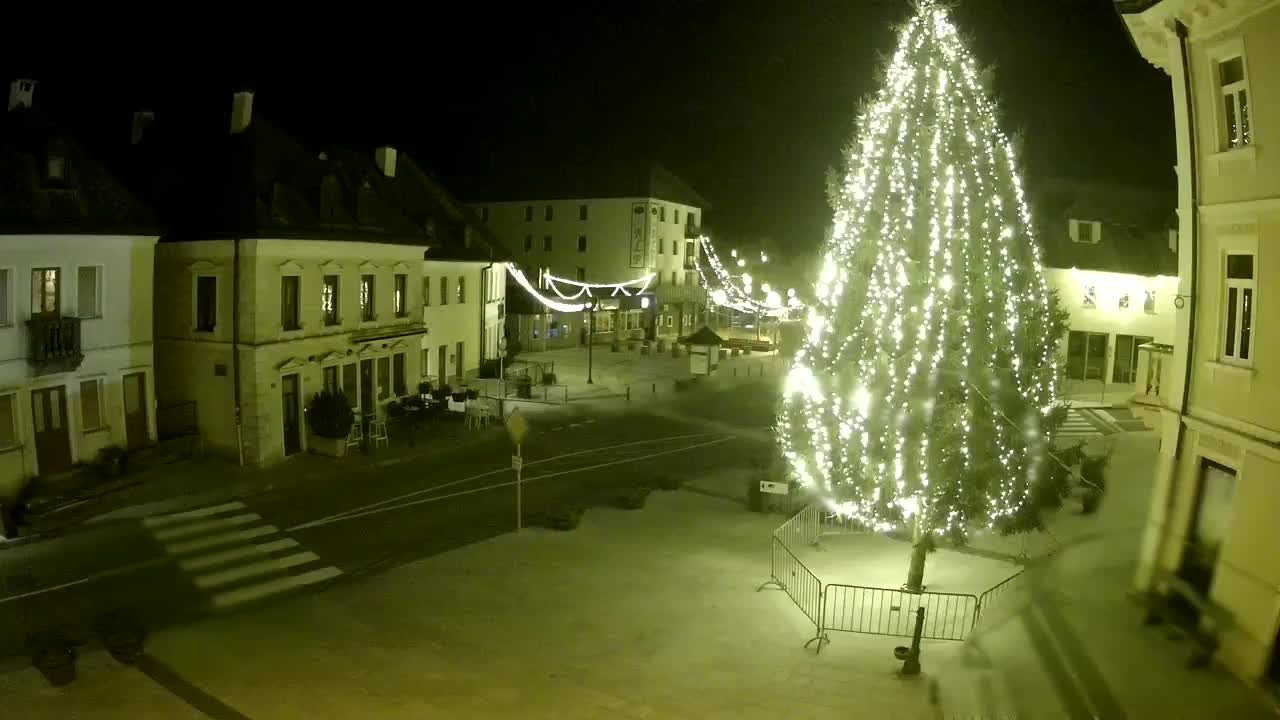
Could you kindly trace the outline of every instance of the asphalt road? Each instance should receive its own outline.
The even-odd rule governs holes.
[[[516,492],[509,437],[499,428],[479,442],[403,462],[390,459],[377,469],[310,483],[283,483],[283,489],[172,516],[89,525],[59,538],[0,550],[0,658],[23,655],[26,638],[40,630],[55,629],[80,642],[90,638],[94,619],[109,611],[126,609],[154,628],[189,621],[211,613],[290,596],[516,529]],[[750,465],[765,452],[759,435],[772,419],[772,394],[766,384],[750,393],[698,391],[663,405],[660,418],[642,408],[623,412],[596,412],[579,407],[565,412],[530,416],[531,430],[523,445],[522,501],[524,525],[537,524],[546,511],[571,503],[587,507],[612,502],[625,488],[654,484],[661,475],[694,476],[712,468]]]

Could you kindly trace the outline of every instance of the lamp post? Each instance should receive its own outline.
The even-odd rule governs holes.
[[[593,349],[594,319],[594,308],[595,304],[594,301],[587,303],[589,314],[589,319],[587,336],[588,350],[588,373],[587,384],[593,384],[592,372],[593,366]]]

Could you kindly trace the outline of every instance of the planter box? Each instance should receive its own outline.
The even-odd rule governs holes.
[[[308,436],[308,449],[315,454],[332,457],[344,457],[346,453],[346,448],[347,438],[338,439],[322,437],[311,432]]]

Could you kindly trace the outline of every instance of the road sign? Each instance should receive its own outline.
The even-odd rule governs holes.
[[[780,494],[784,495],[788,494],[788,487],[787,483],[767,481],[760,481],[760,491],[764,493],[775,494]]]
[[[528,421],[516,410],[507,418],[506,425],[509,434],[513,443],[517,445],[521,444],[528,431]]]
[[[522,469],[522,457],[519,455],[513,455],[511,458],[511,465],[512,469],[518,471]]]

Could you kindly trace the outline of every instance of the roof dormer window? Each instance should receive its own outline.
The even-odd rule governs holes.
[[[65,180],[65,156],[59,152],[52,152],[47,156],[46,171],[46,180],[61,182]]]
[[[1092,244],[1096,244],[1100,242],[1101,236],[1101,223],[1097,221],[1089,221],[1073,219],[1069,221],[1069,234],[1072,241],[1077,243]]]

